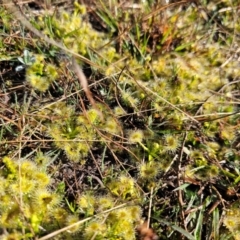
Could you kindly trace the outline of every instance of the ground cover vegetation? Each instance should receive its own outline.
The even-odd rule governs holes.
[[[83,70],[95,103],[91,101],[83,90],[73,66],[70,55],[36,36],[20,22],[3,2],[0,6],[0,171],[0,239],[76,239],[107,240],[206,239],[240,239],[240,210],[239,206],[240,176],[240,120],[239,115],[240,77],[240,22],[239,18],[240,6],[238,0],[200,1],[128,1],[112,0],[71,2],[66,1],[20,1],[16,3],[33,27],[89,61],[75,58]]]

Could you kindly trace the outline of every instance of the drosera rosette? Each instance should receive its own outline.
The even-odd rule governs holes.
[[[183,113],[179,113],[181,112],[174,110],[176,111],[172,111],[167,114],[165,120],[165,121],[172,126],[169,126],[173,129],[177,130],[181,130],[183,129],[186,117]]]
[[[77,116],[76,120],[78,124],[83,125],[85,125],[88,130],[94,129],[93,126],[98,126],[102,124],[103,124],[103,122],[101,118],[101,113],[104,114],[108,113],[109,112],[109,108],[108,110],[105,105],[98,103],[96,103],[96,108],[91,107],[83,113],[81,113]]]
[[[203,129],[204,135],[210,138],[214,139],[216,136],[219,130],[219,126],[218,121],[212,121],[210,122],[204,122],[203,127]]]
[[[51,232],[56,229],[58,229],[62,227],[68,226],[67,224],[67,220],[69,216],[72,216],[72,214],[67,211],[61,204],[60,206],[55,208],[51,209],[51,211],[47,211],[44,217],[44,220],[41,220],[41,226],[45,231],[46,232]]]
[[[76,162],[78,162],[83,159],[80,159],[86,157],[89,151],[89,146],[85,143],[81,141],[77,142],[73,141],[71,142],[67,142],[69,143],[64,144],[63,151],[64,149],[65,153],[69,160]]]
[[[93,239],[94,238],[99,239],[103,239],[107,236],[108,226],[104,223],[102,219],[98,221],[94,220],[93,222],[92,220],[84,230],[84,235],[87,240]]]
[[[36,171],[36,172],[32,177],[37,183],[38,186],[42,188],[45,187],[46,187],[51,184],[52,180],[50,176],[49,176],[45,170],[39,170],[41,169],[37,170]]]
[[[129,90],[122,90],[121,93],[121,97],[123,101],[126,105],[131,107],[133,108],[137,108],[138,105],[140,101],[139,100],[132,91],[128,89]]]
[[[112,194],[113,194],[113,196],[119,197],[123,200],[140,200],[140,197],[141,195],[136,182],[132,177],[129,177],[125,175],[120,175],[117,179],[113,180],[111,180],[108,184],[107,182],[107,186]]]
[[[2,240],[18,240],[22,238],[22,232],[20,231],[16,231],[13,233],[5,233],[1,235],[0,236]]]
[[[72,214],[67,216],[66,215],[65,224],[67,226],[69,226],[74,224],[78,222],[79,222],[79,216],[75,214],[74,215]],[[81,230],[82,232],[82,225],[80,224],[76,224],[78,225],[75,225],[72,227],[67,231],[69,234],[73,234],[75,235],[79,233]]]
[[[120,218],[117,219],[119,220],[111,221],[112,222],[109,227],[108,236],[108,237],[112,237],[114,239],[118,239],[120,236],[121,238],[119,239],[125,239],[123,240],[131,239],[135,239],[135,235],[134,226],[132,222],[125,218],[126,219]],[[111,220],[111,217],[110,218]]]
[[[112,208],[113,206],[114,208],[114,198],[113,198],[109,195],[101,195],[103,196],[98,196],[96,199],[96,204],[95,202],[96,210],[96,211],[101,213],[101,211],[107,210]]]
[[[238,240],[240,237],[240,214],[239,205],[239,201],[235,201],[228,209],[227,208],[223,219],[223,222],[225,226],[232,234],[234,238],[234,239]]]
[[[217,155],[220,151],[221,147],[219,143],[211,141],[207,141],[209,142],[205,142],[205,143],[207,150],[208,156],[212,159],[217,159]]]
[[[98,138],[95,128],[97,126],[101,123],[99,119],[99,113],[95,109],[91,109],[87,110],[85,114],[75,114],[72,106],[68,106],[65,104],[60,104],[59,108],[53,110],[55,115],[56,120],[49,124],[48,125],[48,134],[54,139],[54,143],[56,146],[64,151],[66,155],[71,161],[78,162],[87,156],[93,144]],[[65,114],[65,116],[62,115]]]
[[[9,178],[10,179],[15,177],[17,173],[17,166],[18,166],[16,162],[14,161],[9,157],[5,156],[2,160],[6,168],[4,170],[3,174],[7,176],[7,178]]]
[[[134,144],[138,143],[142,143],[144,138],[144,134],[143,130],[138,129],[136,130],[129,131],[128,137],[128,141],[133,144],[136,143]]]
[[[5,227],[9,232],[20,229],[24,226],[26,233],[33,237],[42,230],[41,225],[42,221],[45,219],[46,215],[51,216],[52,221],[54,222],[54,215],[50,213],[61,206],[62,195],[49,189],[51,185],[51,179],[47,172],[42,169],[38,170],[38,165],[33,161],[26,159],[22,159],[18,161],[8,157],[4,157],[3,162],[5,166],[4,170],[1,170],[2,190],[0,194],[1,205],[0,210],[0,225]]]
[[[58,75],[57,69],[55,65],[48,63],[44,61],[44,56],[42,55],[36,55],[34,63],[27,68],[26,77],[27,80],[33,88],[41,92],[45,92],[50,87],[51,83],[57,79]]]
[[[112,116],[111,116],[107,118],[105,122],[102,126],[102,130],[103,130],[111,134],[115,134],[115,135],[120,133],[121,131],[121,125],[119,121],[115,118]]]
[[[117,105],[114,109],[114,114],[117,116],[122,116],[126,114],[126,112],[122,107],[118,106]]]
[[[54,156],[53,159],[51,158],[49,154],[45,154],[41,151],[38,151],[36,154],[36,158],[35,156],[34,161],[40,170],[46,171],[48,166],[54,161]]]
[[[21,194],[27,196],[31,194],[36,190],[37,186],[37,182],[33,181],[29,181],[29,179],[30,178],[24,176],[20,177],[19,181],[14,182],[9,185],[9,192],[11,192],[11,194]],[[20,183],[21,181],[21,185]]]
[[[144,179],[145,180],[151,180],[156,178],[160,171],[159,167],[160,167],[159,163],[154,161],[149,161],[151,162],[144,162],[139,165],[139,174],[140,178]]]
[[[180,146],[180,144],[179,135],[173,134],[165,134],[163,138],[164,144],[164,148],[163,148],[165,152],[176,153],[176,152]]]
[[[139,222],[141,218],[142,212],[140,207],[135,205],[131,206],[128,206],[111,211],[106,220],[106,223],[108,227],[108,235],[106,235],[110,238],[111,237],[114,239],[118,239],[118,236],[119,238],[124,240],[131,239],[135,239],[135,229]]]
[[[52,104],[43,110],[47,111],[46,114],[51,114],[57,118],[53,119],[56,121],[62,122],[63,119],[68,119],[72,117],[75,113],[75,110],[73,106],[68,104],[65,103],[67,102],[57,102],[53,104]]]
[[[98,239],[119,239],[124,240],[135,239],[135,229],[139,222],[141,218],[142,212],[140,206],[128,206],[113,210],[106,214],[97,216],[91,221],[87,224],[84,230],[86,240],[87,239],[92,239],[94,236]]]
[[[96,125],[100,123],[100,116],[98,110],[94,108],[90,108],[86,113],[88,121],[92,124],[95,124]]]
[[[227,144],[231,143],[236,139],[237,131],[235,126],[232,126],[225,123],[223,128],[220,131],[220,135],[221,139],[223,139]]]
[[[79,4],[76,0],[74,4],[74,9],[72,13],[69,13],[65,11],[59,13],[58,17],[54,15],[51,20],[51,29],[48,24],[45,27],[45,33],[51,35],[56,35],[57,38],[61,39],[65,46],[75,52],[85,56],[87,55],[90,48],[95,49],[99,48],[107,42],[103,37],[103,35],[92,28],[91,24],[84,19],[84,14],[85,16],[86,12],[86,6]]]
[[[76,202],[77,206],[78,206],[80,213],[82,213],[86,216],[91,216],[93,215],[95,211],[95,207],[96,205],[97,199],[92,192],[86,192],[79,196]]]
[[[129,205],[128,210],[130,214],[130,219],[132,219],[132,221],[136,223],[140,221],[142,216],[142,209],[141,207],[137,205],[132,205],[134,206],[130,206]]]
[[[117,62],[118,61],[121,57],[116,51],[115,47],[111,46],[106,47],[108,48],[104,47],[100,49],[99,54],[101,54],[101,58],[100,61],[107,66],[105,70],[104,71],[104,75],[110,77],[111,75],[115,75],[121,69],[122,65],[120,60],[120,62]],[[114,63],[115,61],[118,63]]]
[[[34,205],[35,207],[33,208],[40,208],[42,213],[46,213],[47,211],[51,211],[56,208],[61,206],[62,201],[62,197],[58,194],[54,192],[47,189],[39,189],[35,191],[33,198]]]
[[[1,227],[3,227],[10,230],[9,233],[13,229],[17,230],[19,228],[21,216],[22,218],[23,216],[21,213],[21,211],[18,203],[17,202],[12,200],[13,196],[10,196],[12,197],[8,199],[4,198],[5,199],[1,198],[2,201],[1,204],[3,207],[1,208],[0,223]],[[5,203],[6,200],[8,200],[8,203]]]
[[[134,205],[132,206],[128,206],[121,208],[118,209],[111,212],[116,218],[116,219],[121,220],[126,220],[130,222],[131,223],[135,223],[141,220],[142,212],[142,210],[140,206]]]

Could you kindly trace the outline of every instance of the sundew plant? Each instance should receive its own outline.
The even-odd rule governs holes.
[[[239,239],[240,150],[239,85],[240,68],[239,55],[240,29],[238,1],[156,1],[137,1],[104,0],[100,1],[48,1],[30,3],[16,2],[18,8],[33,28],[42,34],[42,38],[36,37],[31,30],[8,6],[0,5],[0,97],[0,239],[32,239],[137,240],[178,239],[207,240]],[[76,69],[81,69],[87,80],[85,84]],[[49,43],[44,36],[54,40],[64,48]]]

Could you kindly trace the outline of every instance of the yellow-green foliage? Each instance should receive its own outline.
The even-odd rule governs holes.
[[[139,130],[134,130],[136,131],[131,131],[129,135],[128,139],[130,143],[141,143],[143,141],[144,135],[143,131]]]
[[[124,175],[122,175],[117,178],[118,179],[114,179],[107,184],[109,189],[113,195],[119,197],[123,200],[139,200],[140,198],[140,193],[137,187],[134,179],[130,177]]]
[[[48,132],[51,137],[55,140],[55,145],[60,148],[64,150],[68,158],[71,160],[79,162],[83,158],[87,156],[89,150],[93,143],[93,140],[96,140],[96,133],[94,127],[88,119],[82,114],[77,116],[74,112],[74,109],[70,106],[65,105],[65,103],[59,103],[51,106],[50,109],[45,109],[44,114],[52,113],[50,112],[53,111],[52,115],[54,116],[55,120],[49,124],[48,128]],[[92,114],[90,110],[90,114],[92,118]]]
[[[159,164],[157,162],[151,161],[149,162],[140,164],[139,167],[139,174],[141,178],[149,180],[153,179],[158,175],[160,168],[159,169]]]
[[[44,57],[41,55],[37,55],[36,57],[35,55],[35,60],[33,64],[32,65],[28,67],[26,75],[27,76],[27,80],[33,88],[34,88],[42,92],[45,92],[49,87],[52,82],[56,79],[58,75],[56,67],[53,64],[47,63],[44,61]]]
[[[29,237],[41,232],[43,226],[42,223],[51,219],[53,224],[55,220],[55,212],[60,206],[63,197],[49,189],[52,180],[43,167],[30,160],[22,159],[17,161],[6,156],[2,160],[4,164],[4,168],[2,168],[0,174],[1,178],[0,185],[1,192],[0,193],[0,225],[11,233],[17,230],[23,230]],[[64,219],[60,220],[63,222]]]
[[[131,27],[131,22],[126,28],[120,23],[115,23],[114,27],[118,36],[114,39],[93,29],[84,17],[87,9],[76,2],[72,14],[64,11],[43,19],[39,17],[38,26],[49,36],[63,43],[66,47],[98,64],[101,69],[92,68],[92,76],[102,75],[103,79],[98,86],[98,80],[94,82],[98,96],[104,104],[96,104],[103,116],[102,120],[98,111],[84,102],[86,110],[79,110],[78,98],[74,98],[71,91],[67,103],[61,101],[41,107],[40,111],[35,112],[36,122],[41,123],[41,133],[53,140],[53,146],[64,151],[68,159],[77,163],[84,163],[93,147],[97,146],[99,152],[104,152],[102,169],[106,170],[100,174],[109,194],[97,196],[94,191],[83,191],[75,200],[76,207],[74,215],[70,215],[64,210],[59,208],[61,197],[54,192],[49,190],[51,179],[46,172],[47,159],[40,154],[35,158],[35,163],[29,160],[15,161],[8,157],[4,157],[0,178],[0,225],[17,236],[20,231],[25,232],[31,236],[40,232],[42,227],[48,230],[78,222],[79,216],[90,217],[97,216],[83,226],[70,228],[69,233],[84,235],[84,239],[97,239],[122,240],[135,239],[135,226],[141,216],[141,209],[137,206],[129,206],[100,215],[104,211],[124,202],[139,203],[141,198],[140,188],[145,190],[147,184],[154,186],[153,182],[160,174],[170,172],[171,166],[180,166],[180,175],[207,181],[216,178],[224,181],[223,186],[232,183],[236,185],[239,181],[239,169],[233,167],[233,173],[219,167],[223,160],[233,166],[239,162],[238,149],[234,149],[238,140],[239,119],[232,113],[236,112],[234,91],[238,89],[234,82],[240,76],[239,61],[229,57],[232,53],[225,50],[234,45],[230,37],[223,41],[216,41],[205,35],[206,21],[199,17],[199,8],[188,6],[182,11],[171,10],[164,12],[167,22],[162,23],[162,15],[153,13],[153,18]],[[57,78],[59,74],[56,66],[43,55],[36,55],[35,62],[28,66],[26,73],[26,79],[32,87],[44,93]],[[122,156],[118,157],[112,148],[112,156],[121,162],[120,167],[111,162],[113,171],[109,174],[104,165],[106,151],[101,148],[115,143],[121,151],[128,150],[122,163]],[[239,236],[239,220],[240,214],[235,207],[226,213],[224,224],[235,236]],[[154,20],[160,23],[154,49],[149,49],[154,34],[147,33],[143,28],[154,28]],[[138,179],[122,174],[113,177],[112,172],[120,169],[128,171],[128,167],[138,172]],[[117,20],[128,19],[132,17],[127,9],[125,15],[119,9],[115,9],[119,15]],[[105,20],[101,12],[110,13],[103,4],[103,9],[95,12]],[[227,14],[221,21],[227,26],[230,18]],[[141,127],[133,120],[136,118],[143,118]],[[231,114],[233,116],[220,119],[214,119]],[[109,100],[114,100],[110,106],[106,106]],[[175,37],[179,45],[172,44]],[[187,136],[183,142],[183,131]],[[78,84],[73,84],[78,92]],[[121,50],[115,49],[118,43]],[[200,31],[194,28],[200,25]],[[28,125],[33,124],[32,118]],[[68,93],[68,86],[64,90]],[[111,16],[107,19],[111,22]],[[25,117],[29,121],[27,113]]]
[[[108,185],[111,195],[108,194],[99,196],[95,196],[93,192],[87,192],[87,191],[79,196],[76,202],[78,212],[82,213],[86,217],[92,216],[95,214],[99,214],[95,217],[83,227],[81,229],[84,233],[85,239],[91,239],[94,235],[98,240],[105,239],[122,240],[135,239],[135,229],[136,225],[140,222],[141,218],[142,212],[140,207],[136,205],[123,207],[118,209],[113,210],[106,214],[102,214],[103,211],[110,210],[115,207],[124,202],[128,201],[128,203],[139,201],[140,194],[137,188],[136,184],[132,178],[122,175],[116,180],[110,181]],[[73,232],[78,232],[80,228],[70,230]]]
[[[102,240],[103,239],[113,239],[126,240],[130,239],[134,240],[135,238],[135,228],[136,224],[138,224],[141,218],[141,208],[137,206],[128,206],[130,207],[119,208],[121,209],[111,211],[107,216],[103,216],[96,220],[96,219],[90,222],[86,227],[84,232],[85,234],[85,239],[90,239],[94,236],[96,236],[96,239]]]
[[[89,151],[95,142],[101,142],[108,141],[112,138],[114,134],[118,134],[121,130],[121,126],[117,119],[110,115],[106,110],[103,105],[98,104],[99,109],[101,110],[106,120],[102,121],[101,122],[99,112],[93,108],[91,108],[84,113],[76,114],[72,106],[67,105],[63,102],[59,102],[48,107],[39,112],[38,115],[39,118],[48,119],[50,115],[53,121],[45,121],[44,125],[47,127],[47,132],[54,140],[54,144],[65,152],[67,156],[70,160],[78,162],[83,160],[88,155]],[[102,138],[98,131],[104,131]],[[105,135],[107,138],[106,140],[104,137]]]
[[[240,238],[240,216],[239,201],[235,201],[229,209],[227,209],[223,220],[225,226],[232,234],[235,239],[235,240],[239,240]]]
[[[45,28],[45,33],[50,35],[53,37],[57,37],[70,49],[74,51],[83,55],[86,55],[89,47],[95,49],[101,47],[104,43],[103,39],[103,35],[93,29],[91,25],[86,21],[83,20],[83,17],[86,13],[86,7],[75,2],[75,8],[72,14],[64,11],[60,13],[60,16],[53,16],[51,23],[51,27]]]
[[[105,214],[101,214],[85,225],[84,231],[85,239],[91,239],[94,235],[98,240],[105,239],[113,239],[126,240],[130,239],[135,240],[135,227],[140,221],[142,212],[140,206],[129,206],[113,210],[109,213]],[[92,195],[91,199],[87,197],[90,201],[94,199],[94,203],[90,207],[91,211],[101,212],[105,210],[111,209],[114,205],[114,199],[108,196],[102,196],[99,198],[94,198]],[[79,206],[83,204],[79,202]]]
[[[87,216],[92,216],[94,213],[95,208],[96,200],[95,196],[91,193],[90,193],[87,192],[83,194],[78,198],[77,203],[78,206],[81,212],[82,212]]]

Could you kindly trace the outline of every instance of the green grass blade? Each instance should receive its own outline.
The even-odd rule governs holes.
[[[169,226],[176,231],[177,231],[183,235],[188,239],[191,240],[195,240],[195,237],[188,232],[182,228],[178,226],[174,225],[171,224],[171,223],[161,220],[161,224],[162,223],[168,226]]]
[[[216,208],[215,209],[213,212],[213,219],[212,223],[213,231],[213,239],[215,240],[219,240],[219,220],[220,222],[219,215],[219,210],[220,209]]]

